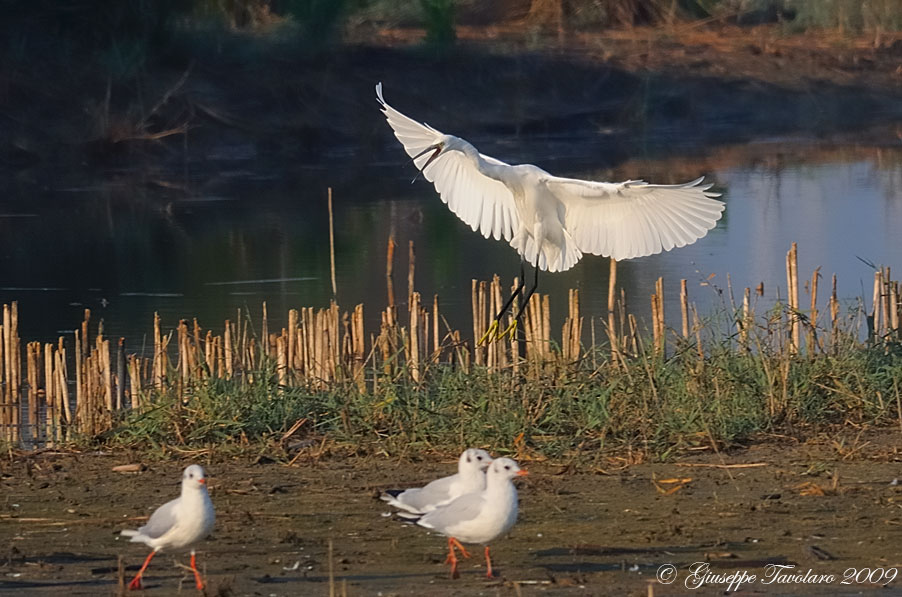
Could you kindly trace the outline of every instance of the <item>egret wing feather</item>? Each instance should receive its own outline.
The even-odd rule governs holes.
[[[485,238],[510,241],[519,223],[513,195],[505,184],[481,173],[473,159],[459,151],[448,151],[442,153],[423,170],[424,177],[433,183],[441,198],[455,214],[475,231],[479,231]],[[384,101],[381,84],[376,85],[376,93],[386,119],[408,155],[412,158],[432,146],[442,141],[445,135],[427,124],[417,122],[395,109]],[[492,165],[508,165],[499,160],[473,150],[481,159]],[[413,160],[418,169],[423,169],[431,155],[427,153]]]
[[[582,252],[612,257],[619,260],[646,256],[690,244],[707,234],[720,218],[724,209],[724,203],[717,200],[719,193],[709,191],[712,185],[702,185],[703,177],[684,184],[666,185],[648,184],[642,181],[627,181],[620,183],[595,182],[548,176],[543,181],[547,187],[566,207],[565,226]]]

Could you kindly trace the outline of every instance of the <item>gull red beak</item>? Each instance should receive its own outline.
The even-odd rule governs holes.
[[[528,476],[528,471],[526,470],[521,469],[516,473],[518,477],[519,476]]]
[[[206,479],[204,478],[200,478],[199,480],[198,478],[198,483],[205,485],[206,483]]]
[[[420,157],[431,151],[434,152],[427,161],[414,178],[411,183],[412,184],[416,181],[418,177],[440,154],[443,149],[443,145],[439,143],[430,146],[411,158],[415,162]]]

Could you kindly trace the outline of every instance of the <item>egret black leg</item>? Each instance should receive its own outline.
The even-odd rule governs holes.
[[[491,338],[492,340],[502,338],[508,330],[500,334],[498,332],[501,319],[510,309],[517,296],[521,295],[525,285],[525,274],[524,263],[521,259],[520,277],[519,275],[518,284],[514,291],[494,318],[493,322],[478,343],[479,346]]]
[[[505,303],[495,318],[495,321],[500,322],[501,318],[507,313],[516,297],[521,294],[525,286],[525,273],[523,261],[521,262],[520,274],[517,287]]]
[[[539,268],[536,264],[535,268],[534,279],[533,285],[525,295],[525,297],[516,316],[516,321],[519,321],[531,298],[538,286]]]

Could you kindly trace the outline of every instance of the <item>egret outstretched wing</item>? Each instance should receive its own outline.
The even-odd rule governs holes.
[[[724,203],[715,199],[721,194],[708,191],[712,184],[702,185],[703,177],[688,183],[671,185],[656,185],[638,181],[615,183],[595,182],[549,176],[542,182],[566,206],[565,225],[582,252],[611,257],[618,260],[647,256],[693,243],[714,227],[724,209]]]
[[[481,232],[485,238],[503,239],[510,241],[519,224],[512,193],[503,183],[481,173],[472,159],[460,151],[441,152],[423,171],[424,177],[433,183],[441,198],[455,214],[475,231]],[[406,116],[386,103],[383,97],[381,83],[376,85],[376,94],[388,122],[409,156],[414,157],[443,140],[444,135],[427,124],[420,123]],[[416,168],[422,168],[430,158],[426,153],[415,160]],[[507,165],[498,160],[479,154],[484,161],[497,165]]]

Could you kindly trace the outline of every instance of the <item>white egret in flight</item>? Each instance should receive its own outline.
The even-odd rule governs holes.
[[[619,260],[642,257],[690,244],[706,235],[722,215],[724,203],[715,199],[721,194],[709,191],[711,184],[702,184],[703,177],[687,183],[671,185],[648,184],[638,179],[617,183],[599,182],[557,177],[531,164],[511,165],[482,154],[466,140],[442,133],[428,125],[412,119],[385,103],[380,82],[376,87],[376,94],[385,116],[395,135],[424,177],[432,183],[443,201],[462,220],[485,237],[508,242],[521,256],[521,274],[518,286],[496,317],[483,339],[497,333],[500,319],[524,288],[523,260],[535,266],[534,283],[524,297],[524,308],[538,286],[538,271],[561,272],[572,268],[586,252]],[[511,325],[500,337],[514,328],[523,308]]]

